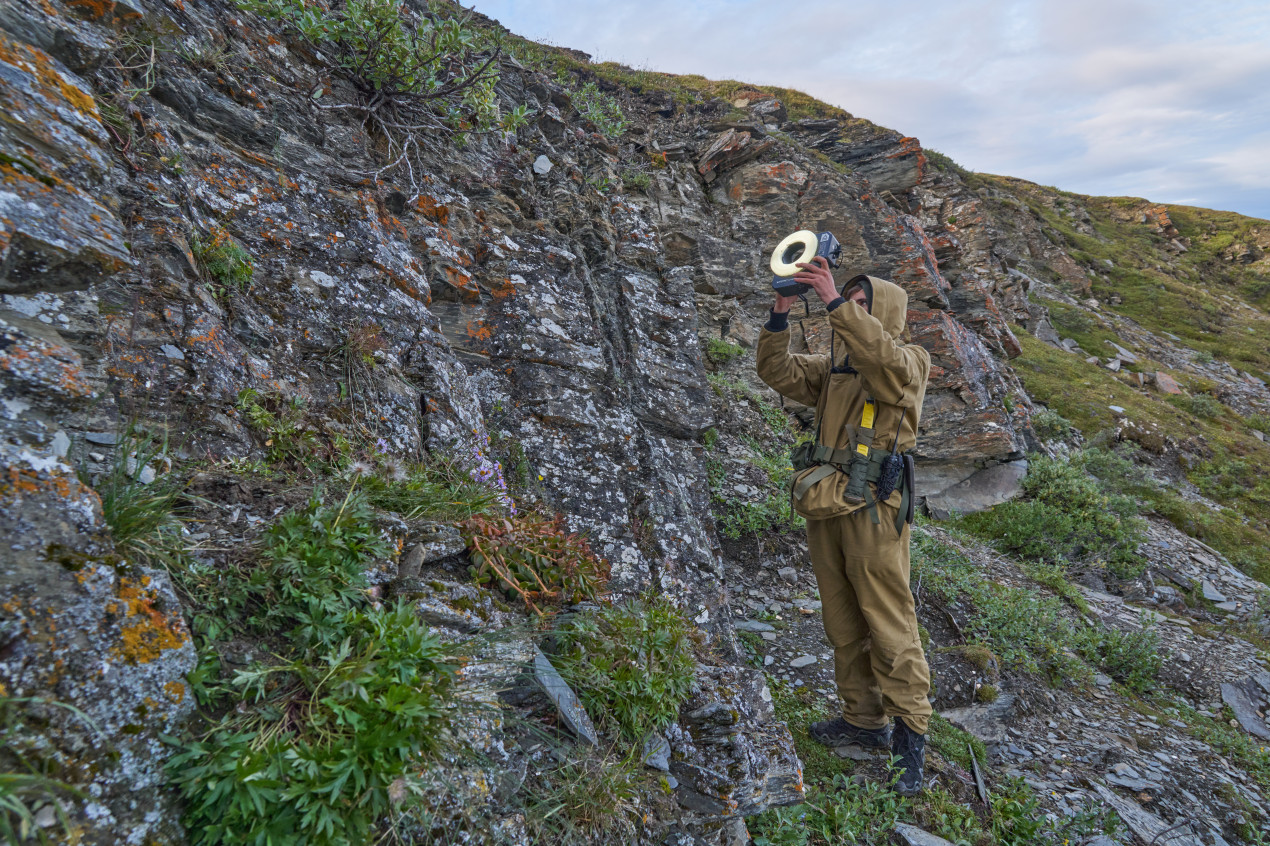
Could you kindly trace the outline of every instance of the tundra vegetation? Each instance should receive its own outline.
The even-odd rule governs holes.
[[[455,762],[485,764],[466,731],[504,719],[547,763],[525,773],[516,811],[541,843],[633,841],[656,801],[671,802],[671,780],[643,766],[640,741],[678,720],[700,663],[724,659],[671,597],[655,592],[611,598],[610,565],[552,504],[514,434],[477,444],[472,455],[400,458],[377,430],[372,408],[389,348],[377,315],[359,315],[316,355],[334,369],[335,401],[324,406],[261,378],[226,404],[226,420],[244,431],[243,456],[219,459],[186,455],[157,428],[128,427],[103,468],[80,473],[98,495],[118,567],[149,565],[169,574],[198,651],[188,682],[198,710],[183,731],[163,739],[173,752],[165,776],[183,800],[185,833],[193,844],[445,842],[436,774]],[[926,150],[930,170],[1030,219],[1087,277],[1098,308],[1083,303],[1056,269],[1031,267],[1044,284],[1031,299],[1061,335],[1099,354],[1141,329],[1176,338],[1187,367],[1148,349],[1116,373],[1014,327],[1022,353],[1010,363],[1037,408],[1030,422],[1041,443],[1017,498],[992,510],[913,528],[912,585],[925,621],[921,637],[932,654],[955,655],[986,679],[971,694],[984,705],[1018,689],[1090,693],[1104,674],[1112,693],[1139,715],[1176,723],[1264,790],[1270,789],[1270,754],[1225,711],[1200,710],[1168,674],[1169,659],[1156,616],[1116,628],[1095,620],[1084,584],[1131,585],[1145,573],[1144,537],[1161,520],[1212,546],[1243,572],[1270,583],[1269,413],[1232,400],[1227,370],[1266,375],[1269,282],[1249,256],[1261,222],[1210,210],[1168,207],[1186,251],[1124,215],[1141,201],[1081,196],[966,170],[944,155]],[[385,1],[240,0],[239,8],[268,22],[314,73],[302,93],[315,111],[365,131],[378,164],[355,177],[421,200],[436,158],[525,126],[531,110],[507,97],[502,73],[517,66],[550,90],[566,121],[602,149],[626,149],[611,168],[576,174],[591,203],[619,204],[651,194],[682,165],[652,146],[620,147],[643,118],[630,104],[653,98],[725,122],[750,117],[736,102],[755,93],[779,98],[790,118],[868,123],[794,90],[628,68],[520,39],[451,4],[407,5]],[[884,766],[847,760],[807,739],[808,725],[834,715],[825,697],[777,678],[767,677],[777,716],[791,727],[807,790],[803,804],[761,812],[747,822],[758,846],[886,841],[897,822],[915,823],[958,844],[1067,844],[1125,828],[1109,808],[1091,804],[1066,817],[1049,816],[1035,788],[994,768],[981,741],[935,715],[929,761],[939,783],[916,800],[893,795]],[[753,383],[750,347],[716,336],[703,342],[706,385],[717,422],[698,436],[705,519],[728,553],[777,557],[802,523],[790,510],[788,452],[808,427]],[[599,726],[598,749],[567,744],[555,725],[516,726],[512,710],[467,696],[463,689],[498,636],[442,640],[407,599],[371,578],[403,563],[399,526],[426,523],[454,533],[468,569],[457,611],[485,608],[520,617],[512,636],[539,643]],[[69,808],[85,797],[30,739],[54,709],[82,716],[66,703],[12,696],[0,686],[0,829],[11,842],[77,836]],[[235,59],[229,46],[174,45],[140,25],[112,55],[119,86],[97,106],[114,151],[136,174],[149,156],[165,181],[187,178],[180,153],[147,148],[150,115],[137,111],[170,60],[222,77]],[[227,216],[183,229],[204,291],[227,313],[263,285],[270,257]],[[226,549],[189,533],[190,521],[224,520],[231,507],[202,494],[214,485],[239,486],[271,505]],[[1234,793],[1226,798],[1246,843],[1265,842],[1258,811]],[[846,175],[849,168],[773,130],[792,153]],[[3,158],[4,167],[50,188],[58,182],[29,161]],[[1184,392],[1162,397],[1141,379],[1159,370],[1173,373]],[[1266,652],[1265,628],[1211,625]],[[741,631],[741,648],[759,669],[767,639]],[[987,776],[986,803],[965,787],[977,767]],[[786,635],[789,621],[764,610],[752,615]],[[649,516],[629,528],[647,541]],[[1204,609],[1198,584],[1187,599]],[[966,225],[956,212],[943,225]]]

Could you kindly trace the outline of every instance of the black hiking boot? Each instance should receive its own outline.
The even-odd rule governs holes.
[[[926,737],[914,731],[901,719],[897,718],[891,746],[892,754],[897,758],[896,767],[901,772],[894,786],[895,792],[902,796],[909,797],[915,796],[922,792],[924,776],[924,753]]]
[[[867,729],[854,726],[839,716],[832,720],[816,722],[809,727],[809,735],[816,741],[833,748],[849,745],[858,745],[866,749],[887,749],[891,740],[891,729],[890,725],[877,729]]]

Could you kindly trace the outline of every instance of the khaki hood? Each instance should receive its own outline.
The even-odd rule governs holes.
[[[885,279],[863,275],[859,275],[849,280],[843,288],[844,292],[859,283],[865,292],[869,306],[869,312],[893,338],[899,338],[904,332],[906,325],[908,295],[903,288]]]

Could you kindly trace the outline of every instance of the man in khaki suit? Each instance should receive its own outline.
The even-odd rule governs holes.
[[[840,297],[826,260],[817,257],[793,278],[811,286],[827,307],[832,333],[831,356],[789,354],[788,310],[797,299],[778,295],[757,347],[757,372],[761,379],[780,394],[816,409],[817,444],[793,480],[794,507],[807,521],[808,547],[821,598],[824,628],[834,651],[835,678],[843,716],[811,726],[811,735],[824,744],[891,748],[903,769],[895,789],[910,796],[922,789],[925,736],[930,725],[929,672],[920,641],[913,598],[909,586],[909,525],[905,514],[912,494],[902,481],[879,502],[877,484],[887,457],[908,452],[914,445],[930,367],[930,356],[921,346],[903,342],[908,300],[905,290],[888,281],[862,275],[851,280]]]

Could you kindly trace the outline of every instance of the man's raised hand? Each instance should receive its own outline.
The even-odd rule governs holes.
[[[828,304],[840,296],[838,292],[827,260],[822,256],[815,256],[810,263],[799,263],[795,265],[802,269],[792,277],[794,281],[809,285],[814,289],[823,303]]]

